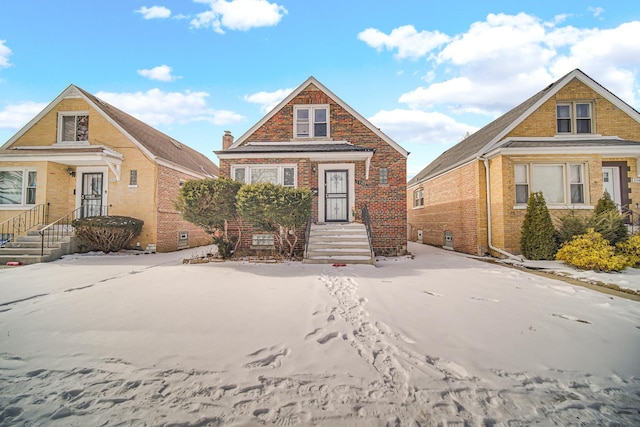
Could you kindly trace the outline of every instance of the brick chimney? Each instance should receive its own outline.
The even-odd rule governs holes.
[[[223,150],[227,150],[233,143],[234,142],[234,138],[230,131],[226,130],[228,131],[224,131],[224,134],[222,138],[222,148]]]

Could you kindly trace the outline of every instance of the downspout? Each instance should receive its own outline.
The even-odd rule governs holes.
[[[489,249],[499,253],[505,256],[519,261],[523,261],[523,258],[510,253],[494,246],[493,247],[492,240],[491,213],[490,179],[489,166],[489,160],[484,157],[480,156],[476,158],[483,161],[484,163],[486,178],[486,190],[487,224],[487,241]]]

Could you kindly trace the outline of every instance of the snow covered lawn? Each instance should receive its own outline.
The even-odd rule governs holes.
[[[381,259],[376,267],[353,265],[341,267],[295,263],[266,264],[235,262],[182,265],[182,260],[203,249],[152,255],[76,255],[55,262],[0,270],[0,425],[32,426],[167,425],[180,426],[234,425],[401,426],[640,425],[640,303],[411,242],[408,247],[415,257]]]

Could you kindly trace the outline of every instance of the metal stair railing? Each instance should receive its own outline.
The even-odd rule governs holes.
[[[305,247],[303,257],[306,258],[308,257],[308,252],[310,236],[310,232],[312,223],[312,219],[310,215],[306,225],[305,232]]]
[[[373,248],[373,234],[371,224],[370,214],[367,205],[363,205],[362,210],[362,222],[366,229],[369,243],[369,246],[371,251],[371,255],[372,259],[376,257]]]
[[[86,206],[82,206],[51,223],[39,230],[39,233],[41,237],[41,256],[44,256],[45,249],[51,247],[66,237],[70,235],[75,231],[72,223],[74,219],[87,216],[86,214],[88,207]],[[107,215],[107,206],[91,206],[91,216],[100,216]]]
[[[17,236],[42,224],[46,224],[48,221],[49,209],[49,203],[45,203],[37,205],[32,208],[17,215],[1,223],[0,224],[0,247],[3,247],[7,243],[14,241]]]
[[[616,204],[625,222],[630,228],[631,234],[634,234],[640,225],[640,215],[636,212],[628,205],[622,205]]]

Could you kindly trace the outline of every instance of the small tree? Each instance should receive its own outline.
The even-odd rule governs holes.
[[[560,217],[557,226],[556,238],[558,247],[571,240],[574,236],[584,234],[587,232],[587,224],[588,220],[584,216],[578,215],[573,211]]]
[[[530,195],[524,221],[522,226],[521,245],[522,254],[527,258],[533,260],[548,260],[553,259],[556,251],[556,244],[554,236],[554,227],[547,207],[542,192],[535,192]]]
[[[241,220],[236,209],[236,196],[243,183],[226,178],[207,178],[200,180],[192,180],[185,182],[180,190],[178,198],[174,202],[174,208],[181,212],[184,219],[203,228],[207,233],[215,235],[218,231],[222,231],[222,236],[218,236],[214,240],[219,249],[219,255],[224,256],[230,254],[230,247],[239,243],[241,232]],[[228,233],[228,223],[231,219],[239,223],[238,236],[230,237]]]
[[[237,193],[237,210],[242,217],[256,227],[273,233],[281,252],[287,247],[287,253],[289,257],[293,257],[294,250],[298,240],[298,229],[305,225],[311,214],[312,194],[309,189],[295,189],[267,183],[260,183],[245,186]]]
[[[613,245],[625,240],[628,238],[628,230],[623,218],[618,209],[617,205],[612,201],[608,192],[605,192],[603,196],[597,203],[592,216],[589,222],[588,226],[594,228],[594,230],[600,234]]]

